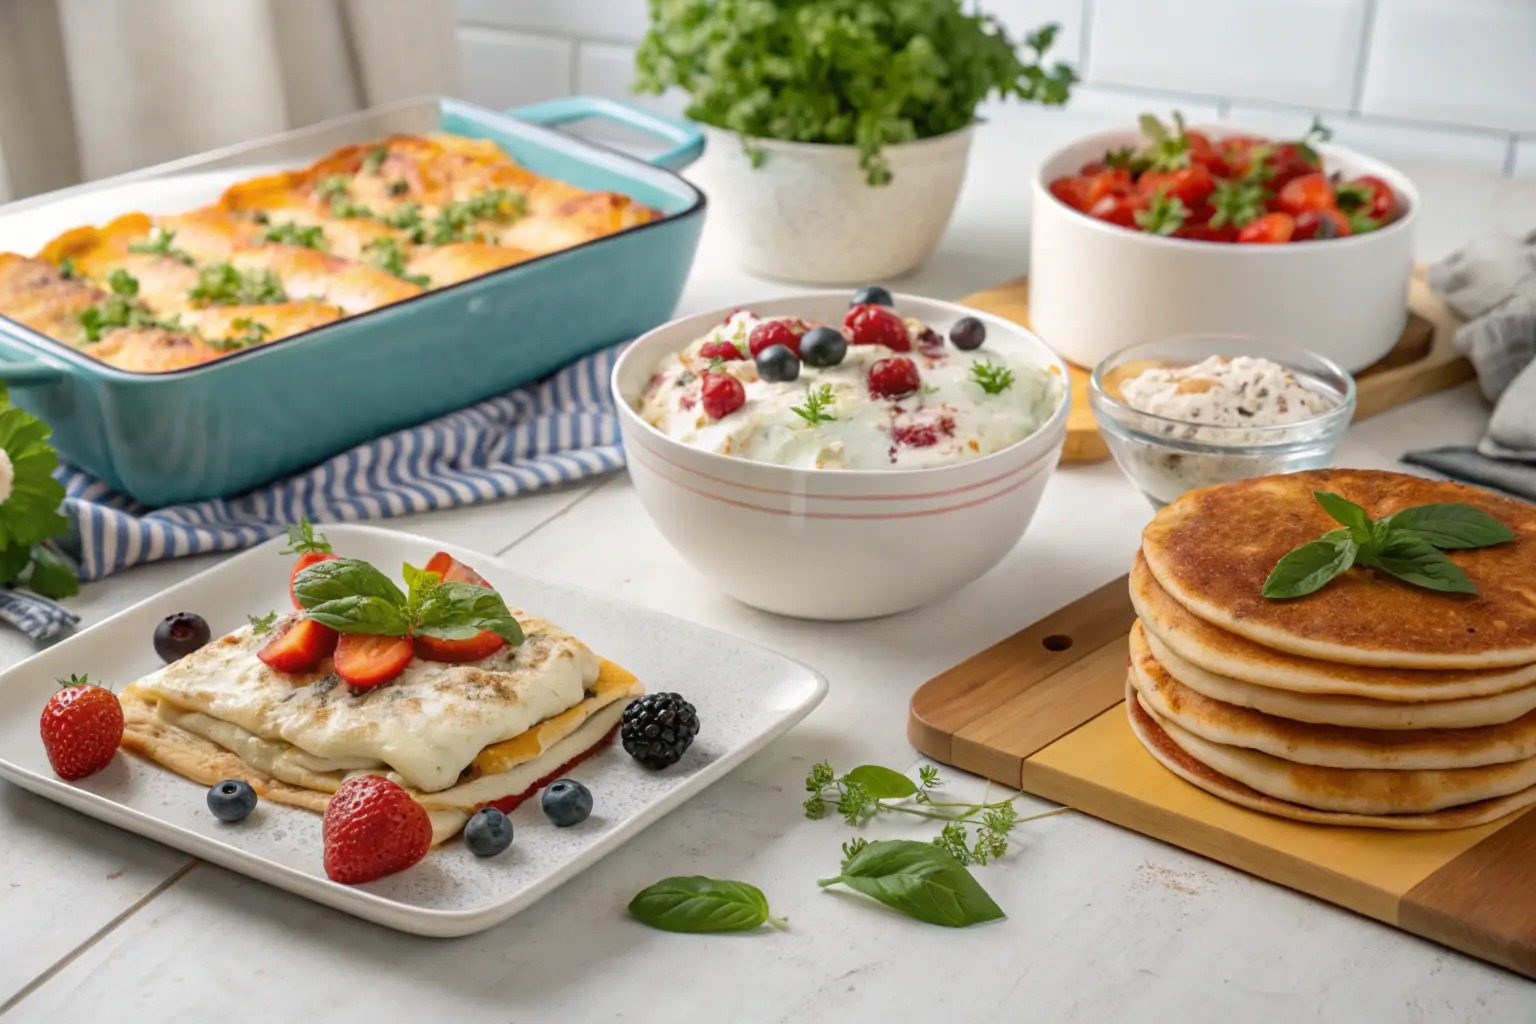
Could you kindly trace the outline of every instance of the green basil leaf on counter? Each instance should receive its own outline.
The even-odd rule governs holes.
[[[704,876],[683,876],[664,879],[638,893],[627,907],[635,918],[654,928],[678,933],[711,933],[753,930],[766,923],[782,929],[787,924],[786,920],[771,916],[766,896],[757,887],[742,882],[712,879]]]
[[[1353,565],[1357,554],[1357,545],[1347,530],[1340,530],[1294,549],[1279,560],[1265,581],[1262,592],[1264,597],[1278,599],[1299,597],[1315,592]]]
[[[294,594],[310,618],[341,632],[404,636],[410,632],[410,622],[406,615],[407,599],[397,586],[383,573],[367,562],[343,558],[318,562],[301,570],[293,580]]]
[[[416,632],[445,640],[460,640],[472,637],[481,631],[492,631],[513,646],[521,645],[524,638],[520,624],[511,614],[502,598],[495,590],[471,584],[453,582],[436,584],[425,597],[413,616]]]
[[[1494,517],[1472,506],[1460,503],[1438,503],[1408,508],[1383,520],[1393,534],[1409,534],[1441,550],[1470,549],[1491,546],[1516,540],[1516,533]]]
[[[1397,578],[1424,588],[1449,593],[1476,594],[1476,587],[1464,571],[1433,545],[1412,535],[1394,533],[1382,549],[1360,562],[1388,573]]]
[[[846,781],[854,783],[872,799],[880,800],[889,799],[901,799],[915,795],[918,791],[918,787],[911,779],[897,771],[879,765],[864,765],[853,769],[846,775]]]
[[[1373,539],[1373,523],[1371,517],[1363,508],[1339,495],[1330,492],[1314,491],[1314,497],[1327,514],[1347,528],[1357,546],[1365,545]]]
[[[840,883],[917,920],[948,927],[963,927],[1007,916],[966,869],[950,853],[929,843],[906,840],[886,840],[868,844],[848,858],[840,875],[817,882],[822,888]]]

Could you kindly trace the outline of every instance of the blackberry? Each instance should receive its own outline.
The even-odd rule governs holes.
[[[695,708],[677,693],[655,693],[645,695],[630,704],[623,713],[621,739],[625,750],[645,767],[659,769],[675,764],[689,747],[699,731],[699,721]]]

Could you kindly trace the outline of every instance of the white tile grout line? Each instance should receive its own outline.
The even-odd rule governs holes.
[[[0,1017],[4,1016],[53,978],[141,909],[180,880],[201,862],[194,857],[159,883],[146,894],[104,925],[88,938],[35,977],[0,1005]]]
[[[1518,149],[1520,141],[1519,135],[1512,135],[1509,140],[1505,156],[1503,171],[1505,177],[1514,178],[1518,157]]]
[[[1360,115],[1368,68],[1373,47],[1373,40],[1378,11],[1378,0],[1365,0],[1361,31],[1361,39],[1356,58],[1356,64],[1351,93],[1350,114]]]
[[[616,471],[599,479],[571,501],[531,527],[495,553],[496,557],[500,557],[526,541],[555,520],[565,515],[623,473],[623,471]]]
[[[1087,78],[1091,52],[1092,24],[1095,12],[1094,0],[1082,0],[1080,24],[1080,42],[1077,72],[1081,80]]]

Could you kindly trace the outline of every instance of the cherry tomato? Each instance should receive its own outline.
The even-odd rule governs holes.
[[[1146,197],[1140,194],[1126,193],[1113,193],[1103,197],[1089,209],[1088,213],[1092,217],[1125,227],[1132,228],[1136,227],[1135,214],[1146,206]]]
[[[1216,148],[1209,137],[1204,133],[1197,130],[1186,130],[1184,134],[1192,161],[1210,167],[1221,162]]]
[[[1274,205],[1278,210],[1295,216],[1310,210],[1331,210],[1337,208],[1333,188],[1327,177],[1320,173],[1310,173],[1291,180],[1278,190]]]
[[[1068,176],[1055,179],[1048,186],[1050,192],[1062,203],[1076,210],[1087,211],[1087,205],[1084,201],[1086,193],[1086,179],[1074,176]]]
[[[1137,189],[1148,196],[1159,193],[1181,200],[1187,208],[1192,209],[1205,204],[1216,186],[1210,170],[1205,164],[1194,163],[1189,167],[1174,171],[1148,171],[1137,180]]]
[[[1130,191],[1133,185],[1129,171],[1118,169],[1106,169],[1084,179],[1083,196],[1085,208],[1091,208],[1106,195]]]
[[[1238,232],[1236,241],[1241,244],[1282,244],[1290,241],[1295,231],[1295,219],[1286,213],[1270,213],[1256,219],[1245,226]]]
[[[1266,162],[1272,173],[1267,182],[1269,187],[1277,193],[1293,180],[1323,170],[1321,158],[1311,159],[1294,143],[1283,143],[1276,146]]]
[[[1395,194],[1389,184],[1379,177],[1363,176],[1347,182],[1338,188],[1338,206],[1346,211],[1359,213],[1381,224],[1391,220],[1397,213],[1397,202]]]
[[[1292,241],[1321,240],[1347,236],[1352,234],[1348,218],[1336,209],[1311,209],[1300,212],[1296,217]]]

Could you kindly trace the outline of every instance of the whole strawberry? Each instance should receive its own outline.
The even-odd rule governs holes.
[[[103,769],[112,759],[122,739],[124,731],[124,715],[118,699],[110,690],[90,683],[86,677],[72,677],[45,703],[40,722],[41,738],[50,763],[56,773],[65,780],[81,779]]]
[[[432,827],[428,814],[402,787],[384,777],[368,775],[351,778],[339,786],[328,805],[323,820],[324,864],[327,875],[334,881],[345,884],[357,884],[372,881],[409,868],[422,859],[431,847]]]

